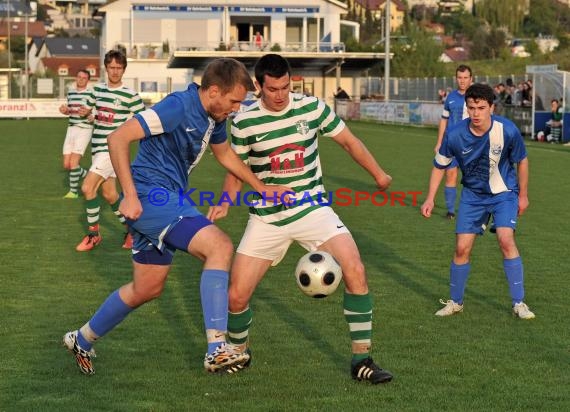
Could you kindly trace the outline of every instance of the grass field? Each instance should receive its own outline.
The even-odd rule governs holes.
[[[253,297],[254,322],[251,332],[254,365],[244,373],[231,376],[207,375],[202,366],[205,344],[199,299],[199,261],[178,253],[162,297],[140,308],[97,344],[96,373],[92,378],[81,375],[72,358],[61,346],[62,334],[83,324],[110,292],[131,279],[129,252],[121,250],[122,229],[108,208],[102,208],[102,245],[90,253],[78,254],[74,249],[84,232],[83,200],[62,200],[67,188],[59,158],[66,122],[51,120],[0,120],[1,225],[0,238],[0,411],[346,411],[350,410],[423,411],[570,411],[570,325],[568,265],[569,236],[567,227],[570,148],[529,142],[531,208],[520,220],[517,235],[526,273],[526,300],[538,318],[524,322],[511,316],[509,295],[495,238],[488,233],[477,241],[472,258],[472,270],[463,313],[450,318],[436,318],[433,314],[440,306],[437,299],[448,297],[448,268],[454,246],[453,224],[444,219],[443,195],[431,220],[421,218],[418,206],[375,207],[371,204],[335,208],[359,244],[375,302],[373,355],[376,361],[394,373],[396,379],[388,385],[371,386],[353,381],[349,375],[350,343],[342,312],[342,292],[323,300],[311,300],[298,291],[291,271],[304,250],[295,245],[282,263],[268,273]],[[393,178],[392,191],[426,191],[436,130],[361,123],[350,124]],[[338,146],[323,140],[321,147],[327,189],[374,190],[372,182]],[[224,172],[209,155],[194,172],[191,187],[219,191]],[[220,224],[237,243],[246,220],[246,209],[235,207]]]

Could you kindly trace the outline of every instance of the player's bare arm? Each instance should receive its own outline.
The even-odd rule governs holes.
[[[236,201],[237,192],[242,190],[243,182],[232,173],[228,172],[225,177],[222,189],[223,193],[227,194],[232,202]],[[220,205],[210,206],[207,214],[207,218],[212,221],[226,217],[228,215],[230,203],[228,202],[224,202]]]
[[[445,173],[445,169],[440,169],[433,167],[430,177],[428,192],[426,199],[421,207],[421,213],[424,217],[429,218],[433,209],[435,205],[435,197],[437,193],[438,188],[443,177]]]
[[[446,128],[447,127],[448,119],[442,118],[441,118],[439,122],[438,129],[438,136],[436,144],[434,148],[435,155],[436,154],[437,154],[442,143]]]
[[[518,181],[519,189],[519,205],[518,214],[522,215],[529,206],[528,191],[529,166],[527,157],[518,163],[517,172]]]
[[[77,109],[78,114],[82,117],[85,117],[91,115],[92,111],[92,108],[88,106],[82,106]]]
[[[130,143],[144,138],[144,132],[138,120],[132,118],[126,122],[108,136],[108,140],[109,154],[116,174],[123,191],[124,197],[120,205],[119,210],[126,218],[134,220],[138,219],[142,213],[142,206],[138,198],[131,172],[130,163]]]
[[[341,146],[344,150],[348,152],[353,159],[374,178],[377,186],[380,190],[386,190],[390,185],[393,178],[383,170],[361,140],[356,137],[347,126],[340,133],[333,137],[333,140]]]

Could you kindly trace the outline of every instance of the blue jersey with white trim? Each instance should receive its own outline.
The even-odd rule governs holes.
[[[503,117],[493,115],[491,119],[491,128],[481,136],[474,135],[469,128],[470,119],[466,119],[446,131],[442,144],[434,160],[434,166],[443,170],[455,158],[462,172],[461,182],[464,187],[481,194],[495,194],[510,191],[518,192],[518,183],[517,172],[514,165],[527,157],[527,153],[522,136],[514,123]]]
[[[191,171],[198,163],[209,143],[216,144],[224,142],[227,138],[225,121],[217,123],[208,115],[200,100],[198,92],[199,85],[193,83],[184,91],[172,93],[152,107],[134,116],[139,122],[144,130],[145,136],[140,142],[138,153],[131,167],[136,188],[139,193],[147,193],[154,188],[161,187],[174,192],[187,188],[189,175]]]
[[[444,106],[441,117],[448,120],[446,130],[468,117],[465,102],[465,95],[458,92],[458,90],[452,90],[447,97],[444,103]]]

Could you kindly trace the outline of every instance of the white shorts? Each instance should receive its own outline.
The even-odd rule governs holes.
[[[290,245],[295,241],[308,251],[314,251],[326,241],[339,234],[350,233],[333,209],[329,207],[323,207],[311,212],[301,219],[284,226],[278,226],[263,222],[258,215],[250,215],[247,226],[237,249],[237,253],[272,261],[272,266],[276,266],[284,257]]]
[[[100,152],[92,155],[92,164],[89,171],[101,176],[106,180],[111,177],[115,179],[116,175],[111,162],[109,152]]]
[[[68,155],[73,153],[83,155],[91,139],[93,128],[85,128],[77,126],[69,126],[67,129],[66,135],[63,146],[63,154]]]

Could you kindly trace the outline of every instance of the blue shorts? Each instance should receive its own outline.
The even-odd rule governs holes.
[[[489,220],[489,216],[493,216],[493,228],[508,227],[515,231],[518,217],[518,193],[510,191],[494,195],[473,193],[470,189],[463,188],[462,190],[458,213],[456,221],[456,234],[465,233],[483,234],[485,226]]]
[[[457,168],[459,165],[456,159],[455,158],[454,156],[452,161],[445,169]]]
[[[188,242],[197,231],[206,226],[209,221],[194,207],[183,199],[179,199],[179,194],[174,192],[168,192],[164,191],[161,198],[139,193],[139,199],[142,205],[143,211],[140,217],[134,221],[127,218],[130,233],[133,235],[133,255],[139,251],[156,249],[161,253],[169,253],[172,255],[176,249],[186,249],[187,245],[182,245],[183,241],[178,239],[179,246],[165,240],[168,236],[175,226],[185,218],[190,218],[194,223],[188,224],[188,229],[193,231],[188,236]]]

